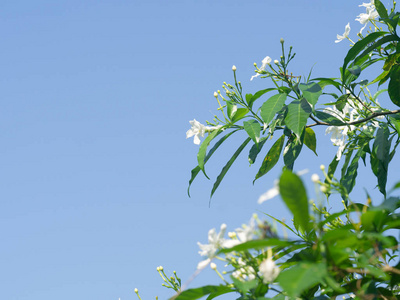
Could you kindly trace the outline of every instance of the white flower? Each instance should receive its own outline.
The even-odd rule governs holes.
[[[275,197],[278,195],[279,195],[279,180],[275,180],[274,183],[274,187],[270,189],[259,197],[258,202],[258,204],[262,204],[262,203]]]
[[[321,180],[320,179],[318,175],[319,174],[314,174],[311,176],[311,180],[315,183],[317,183]]]
[[[267,56],[262,60],[262,64],[260,68],[258,69],[261,71],[265,71],[267,65],[271,63],[272,59],[268,56]],[[257,74],[253,76],[252,76],[250,80],[252,80],[257,77],[261,75],[259,72],[258,74]]]
[[[349,22],[345,27],[345,33],[344,31],[343,35],[339,35],[338,33],[337,37],[337,41],[336,39],[335,43],[338,43],[343,40],[347,38],[348,38],[348,36],[350,32],[350,27]]]
[[[252,240],[253,238],[256,227],[255,223],[255,219],[252,217],[248,225],[242,225],[242,227],[236,229],[236,235],[242,244],[243,243]]]
[[[206,256],[209,257],[205,260],[199,263],[197,267],[198,269],[202,269],[210,263],[212,258],[214,258],[216,252],[226,244],[226,239],[225,241],[224,236],[226,229],[226,224],[222,224],[220,229],[220,233],[217,234],[215,228],[211,229],[208,233],[208,240],[209,244],[202,244],[198,241],[198,245],[200,248],[199,254],[202,256]]]
[[[186,133],[186,138],[188,138],[194,136],[194,144],[198,145],[202,142],[201,141],[199,137],[204,137],[204,135],[207,131],[208,132],[218,129],[222,127],[221,125],[215,126],[206,126],[194,119],[194,120],[188,122],[190,123],[192,127]]]
[[[265,283],[269,283],[274,281],[277,276],[278,276],[280,271],[279,267],[277,267],[275,263],[272,259],[273,258],[268,258],[262,262],[259,267],[259,270],[261,274],[263,277],[263,282]]]
[[[375,8],[374,3],[372,0],[370,3],[364,3],[361,5],[359,6],[363,6],[366,7],[366,13],[363,13],[357,16],[359,17],[354,20],[361,22],[360,23],[365,26],[362,29],[361,27],[360,34],[361,34],[363,30],[367,25],[368,22],[377,18],[379,15]]]
[[[244,267],[235,270],[232,274],[233,277],[241,281],[245,281],[248,280],[250,281],[256,278],[255,273],[256,273],[253,267],[249,266],[245,266],[247,265],[243,262],[242,258],[239,258],[238,260],[238,264]]]

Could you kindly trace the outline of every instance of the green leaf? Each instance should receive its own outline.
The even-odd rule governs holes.
[[[276,113],[280,111],[285,103],[286,97],[287,99],[287,94],[283,93],[282,94],[278,94],[271,97],[266,101],[265,101],[261,107],[261,111],[260,113],[261,117],[266,124],[269,124],[274,118]]]
[[[270,91],[276,90],[276,88],[269,88],[267,89],[261,90],[257,92],[253,95],[252,96],[248,101],[247,98],[247,94],[246,96],[246,100],[248,104],[249,107],[252,107],[255,101],[259,98],[266,93]]]
[[[353,81],[358,78],[361,72],[361,67],[357,65],[356,65],[348,69],[348,70],[351,74],[355,76],[356,77],[351,80]]]
[[[375,0],[374,3],[376,9],[381,19],[388,19],[389,16],[388,15],[387,10],[380,0]]]
[[[374,50],[386,43],[389,42],[394,41],[399,39],[394,35],[388,35],[386,36],[385,36],[381,39],[377,41],[368,47],[355,59],[354,64],[355,65],[360,65],[364,63],[368,58],[369,60],[369,54]],[[365,39],[375,33],[371,33],[373,34],[368,35]],[[374,32],[377,33],[379,32]],[[387,33],[386,31],[385,34]]]
[[[382,126],[378,129],[371,154],[371,166],[378,180],[378,187],[381,193],[386,196],[386,189],[388,166],[390,158],[390,153],[391,139],[389,139],[389,130],[386,124],[382,124]]]
[[[323,279],[327,276],[327,272],[326,267],[324,263],[300,263],[289,269],[282,271],[279,275],[277,279],[278,282],[284,291],[288,293],[289,296],[293,297],[297,297],[301,295],[301,293],[309,288],[314,286],[319,283],[323,283]]]
[[[390,121],[394,126],[399,136],[400,134],[400,115],[390,115],[389,117]]]
[[[311,108],[307,101],[304,98],[300,100],[302,101],[296,100],[292,102],[288,106],[288,112],[285,118],[285,123],[289,129],[291,129],[299,138],[303,131],[311,112]]]
[[[295,161],[299,155],[301,151],[303,144],[304,136],[304,132],[300,139],[297,138],[297,137],[289,139],[285,148],[284,151],[283,157],[285,166],[290,170],[292,170]]]
[[[283,134],[273,145],[266,155],[260,168],[253,182],[264,175],[268,172],[275,166],[278,161],[283,147],[285,137]]]
[[[219,134],[223,131],[222,130],[220,127],[220,129],[212,131],[201,144],[197,155],[198,167],[199,165],[200,170],[202,170],[205,176],[209,179],[209,178],[206,173],[204,167],[205,163],[205,159],[207,148],[212,140]]]
[[[250,150],[248,159],[250,164],[254,164],[258,155],[262,149],[264,145],[267,141],[267,137],[263,137],[265,138],[261,138],[260,142],[258,144],[254,144]]]
[[[221,182],[233,163],[240,154],[245,147],[250,142],[251,138],[247,138],[236,151],[231,158],[223,168],[217,178],[213,186],[210,197],[211,198]]]
[[[363,152],[363,148],[362,148],[357,151],[357,152],[352,161],[347,169],[345,176],[341,178],[341,183],[346,189],[348,194],[351,192],[355,184],[356,178],[357,176],[358,162]]]
[[[204,160],[204,164],[206,163],[213,154],[224,141],[230,136],[234,133],[238,131],[240,129],[237,129],[227,134],[218,141],[208,153]],[[191,172],[191,179],[189,180],[188,193],[189,198],[190,196],[190,188],[192,183],[200,171],[201,170],[199,166],[196,166]]]
[[[395,105],[400,106],[400,65],[394,65],[391,70],[390,73],[390,80],[388,86],[388,93],[391,100]]]
[[[319,97],[322,93],[322,90],[320,86],[316,83],[310,83],[306,84],[301,84],[300,83],[299,88],[303,93],[304,98],[311,104],[314,105],[317,103]]]
[[[252,240],[242,243],[230,248],[224,248],[219,250],[217,254],[224,253],[236,252],[245,251],[252,249],[262,249],[268,247],[276,246],[283,247],[287,247],[298,243],[300,241],[293,241],[283,240],[275,238],[266,238],[268,239],[256,240]]]
[[[258,144],[260,139],[261,126],[258,121],[254,120],[249,120],[251,121],[247,121],[243,122],[244,128],[244,129],[252,140],[254,141],[254,143]]]
[[[309,127],[308,127],[306,128],[305,129],[304,144],[318,156],[318,155],[316,151],[316,139],[315,132]]]
[[[232,123],[235,123],[246,116],[249,111],[247,108],[238,108],[235,113],[231,120]]]
[[[284,170],[282,174],[279,181],[279,188],[280,194],[282,198],[286,205],[292,213],[296,222],[301,226],[304,231],[308,231],[309,225],[309,211],[308,200],[305,188],[300,178],[295,174],[288,170]]]
[[[381,31],[377,32],[374,32],[368,35],[364,38],[357,42],[351,47],[346,56],[342,67],[342,79],[345,79],[345,73],[348,63],[356,58],[359,53],[367,46],[377,39],[378,38],[388,33],[386,32]]]
[[[198,288],[189,289],[184,291],[179,294],[172,297],[168,300],[192,300],[199,299],[203,297],[212,293],[224,293],[233,292],[235,291],[231,288],[225,285],[214,286],[212,285],[207,285],[209,286],[205,286]]]
[[[234,102],[226,100],[227,106],[227,114],[229,119],[232,120],[232,119],[236,113],[237,109],[237,105]]]
[[[236,289],[242,294],[247,294],[248,291],[257,287],[258,283],[258,280],[256,279],[248,281],[242,281],[232,276],[231,277],[231,278]]]
[[[337,118],[328,113],[327,113],[320,111],[314,111],[314,115],[320,120],[334,126],[340,126],[345,125],[345,123]]]

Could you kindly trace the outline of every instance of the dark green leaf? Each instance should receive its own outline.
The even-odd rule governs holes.
[[[394,65],[391,70],[390,73],[390,79],[388,87],[388,93],[391,100],[395,105],[400,106],[400,65]]]
[[[267,137],[263,137],[258,144],[254,144],[250,150],[248,159],[250,164],[254,164],[254,161],[255,163],[257,157],[264,145],[267,141]]]
[[[258,143],[260,139],[261,126],[258,121],[254,120],[249,120],[251,121],[247,121],[243,122],[244,128],[247,133],[249,136],[254,142],[254,143],[258,144]]]
[[[302,140],[304,139],[304,132],[300,139],[297,138],[297,137],[289,139],[285,148],[284,151],[283,157],[285,166],[290,170],[292,170],[295,161],[299,155],[301,151],[303,144]]]
[[[249,142],[250,142],[251,138],[247,138],[237,150],[231,158],[223,168],[217,178],[213,186],[210,197],[211,198],[214,193],[223,179],[226,174],[231,166],[242,151]]]
[[[345,76],[344,76],[348,63],[356,58],[359,53],[367,46],[377,39],[378,38],[388,33],[386,32],[381,31],[377,32],[374,32],[368,35],[364,38],[357,42],[351,47],[346,56],[342,67],[342,74],[343,80]]]
[[[324,263],[299,263],[293,267],[282,272],[280,274],[277,279],[278,282],[285,292],[287,292],[289,296],[294,297],[300,296],[303,291],[320,283],[324,283],[323,279],[327,276],[327,272],[326,267]]]
[[[389,162],[390,158],[390,153],[391,139],[389,139],[389,130],[386,124],[382,124],[382,126],[378,129],[371,154],[371,166],[378,180],[378,185],[379,189],[382,194],[386,195],[386,187],[388,167]]]
[[[218,129],[211,132],[201,144],[197,155],[198,167],[199,165],[200,170],[202,170],[205,176],[209,179],[209,178],[206,173],[204,167],[205,163],[205,159],[207,148],[212,140],[219,134],[222,132],[222,129]]]
[[[346,189],[348,194],[351,192],[355,184],[356,178],[357,176],[358,162],[363,152],[362,148],[357,151],[357,152],[350,164],[344,177],[341,178],[341,183]]]
[[[339,162],[339,160],[337,160],[337,156],[335,154],[335,156],[330,164],[328,168],[328,172],[327,174],[329,179],[332,180],[333,177]],[[327,179],[326,181],[325,179],[325,183],[328,183]]]
[[[390,115],[389,117],[390,121],[394,126],[399,136],[400,134],[400,115]]]
[[[207,285],[209,286],[205,286],[198,288],[189,289],[184,291],[179,294],[172,297],[168,300],[192,300],[199,299],[203,297],[212,293],[231,292],[235,291],[233,289],[225,285],[221,285],[217,286]]]
[[[357,65],[354,66],[348,69],[349,72],[357,78],[360,75],[361,71],[361,67]]]
[[[287,99],[287,94],[281,93],[283,94],[278,94],[273,96],[263,103],[260,114],[265,123],[268,124],[274,119],[276,113],[280,111],[285,103],[286,97]]]
[[[336,126],[340,126],[345,125],[345,123],[337,118],[328,113],[327,113],[320,111],[314,111],[314,115],[319,119],[324,122],[328,123],[330,125]]]
[[[318,156],[316,152],[316,139],[315,132],[309,127],[305,128],[304,144]]]
[[[279,181],[279,188],[280,194],[282,198],[286,205],[292,213],[296,222],[298,222],[301,227],[304,231],[308,231],[309,225],[309,211],[308,200],[305,188],[299,176],[291,172],[292,171],[285,170],[282,174]]]
[[[268,172],[275,166],[278,161],[283,147],[285,137],[283,134],[273,145],[266,155],[260,168],[253,182],[264,175]]]
[[[374,3],[376,9],[381,19],[388,19],[388,15],[387,10],[384,6],[380,0],[375,0]]]
[[[288,105],[288,112],[285,118],[285,122],[288,128],[291,129],[299,138],[302,133],[309,117],[311,112],[311,108],[307,101],[304,98],[300,100],[302,101],[296,100],[292,102]]]
[[[301,84],[300,83],[299,88],[303,93],[304,98],[311,104],[314,105],[317,103],[319,97],[322,93],[322,90],[320,86],[316,83],[310,83],[306,84]]]
[[[208,153],[204,160],[204,164],[206,163],[213,154],[224,141],[230,136],[234,133],[238,131],[240,129],[237,129],[227,134],[218,141]],[[189,198],[190,196],[190,188],[192,183],[200,171],[201,170],[199,166],[196,166],[191,172],[191,179],[189,180],[188,193]]]

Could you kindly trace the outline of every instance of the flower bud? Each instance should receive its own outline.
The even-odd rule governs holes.
[[[210,265],[211,269],[216,270],[217,268],[216,264],[214,263],[210,263]]]
[[[255,61],[253,65],[256,67],[257,67],[257,63]]]
[[[162,271],[163,271],[163,267],[161,266],[159,266],[159,270]]]
[[[280,43],[284,44],[282,43],[284,43],[284,39],[282,37],[280,40]]]
[[[278,60],[274,60],[274,62],[277,66],[279,63],[279,61]]]
[[[322,164],[321,163],[320,168],[323,172],[325,170],[325,166]]]
[[[218,98],[216,97],[218,97],[218,93],[216,92],[214,92],[214,97]]]
[[[327,193],[328,192],[328,188],[324,185],[321,185],[320,190],[322,193]]]
[[[137,295],[138,292],[138,289],[136,288],[135,287],[134,291]]]
[[[317,174],[313,174],[311,177],[311,179],[314,183],[318,183],[320,179],[318,175]]]
[[[232,67],[232,71],[234,71],[235,72],[237,68],[236,67],[234,64]]]

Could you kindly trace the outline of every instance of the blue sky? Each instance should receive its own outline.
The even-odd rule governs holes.
[[[256,203],[259,195],[273,186],[273,181],[279,174],[279,167],[252,185],[258,166],[249,167],[244,153],[232,168],[208,206],[212,183],[201,176],[194,182],[189,199],[186,192],[190,171],[196,164],[197,146],[185,136],[190,120],[212,120],[217,107],[213,93],[225,82],[233,82],[231,66],[236,64],[238,77],[247,93],[270,86],[265,79],[248,80],[254,73],[253,62],[260,62],[267,55],[277,59],[280,54],[279,40],[282,36],[298,55],[292,65],[294,74],[307,74],[313,65],[315,76],[336,77],[349,43],[335,44],[336,34],[342,34],[348,21],[352,27],[352,38],[361,26],[354,19],[362,12],[361,1],[269,1],[265,0],[235,1],[138,1],[118,0],[20,1],[3,1],[0,5],[0,33],[3,41],[0,50],[1,76],[0,161],[0,234],[2,242],[0,249],[0,298],[14,300],[81,299],[118,300],[136,299],[133,289],[138,287],[143,299],[166,299],[173,294],[162,286],[155,267],[161,265],[171,273],[175,269],[184,281],[190,277],[199,260],[197,241],[206,242],[208,230],[226,223],[231,231],[247,222],[254,211],[267,212],[280,218],[289,216],[278,197],[260,206]],[[295,166],[296,170],[309,169],[310,173],[304,177],[307,182],[311,173],[318,172],[320,163],[328,164],[336,151],[321,128],[317,157],[305,148]],[[228,142],[210,162],[208,173],[214,179],[244,137],[242,133]],[[377,183],[370,171],[361,173],[359,192],[365,187],[380,200],[380,194],[371,188]],[[208,269],[191,283],[191,288],[206,283],[218,283],[218,278]]]

